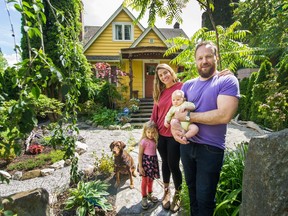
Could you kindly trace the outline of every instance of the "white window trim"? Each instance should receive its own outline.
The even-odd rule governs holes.
[[[112,29],[113,31],[112,38],[113,36],[112,40],[115,41],[121,42],[128,41],[133,41],[134,37],[134,25],[130,22],[116,22],[112,23]],[[123,40],[117,40],[115,39],[116,37],[115,25],[122,25],[123,32]],[[124,37],[125,39],[124,25],[130,25],[131,27],[131,39],[129,40],[125,40]]]

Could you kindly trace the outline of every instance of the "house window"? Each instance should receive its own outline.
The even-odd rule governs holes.
[[[133,38],[133,25],[130,23],[113,23],[113,40],[120,41],[131,41]]]

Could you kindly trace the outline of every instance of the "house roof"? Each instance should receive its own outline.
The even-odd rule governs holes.
[[[188,38],[188,37],[184,31],[182,30],[184,29],[176,28],[158,28],[158,29],[163,35],[166,39],[166,40],[172,38],[182,36]]]
[[[102,26],[84,26],[84,31],[83,44],[86,44],[95,34],[101,27]]]
[[[170,45],[165,42],[166,40],[174,37],[181,36],[188,38],[184,31],[182,29],[176,28],[170,29],[172,28],[162,28],[152,27],[148,27],[133,43],[130,47],[133,48],[137,46],[145,37],[152,29],[160,39],[165,43],[167,47],[170,47]]]
[[[99,30],[94,33],[94,36],[89,39],[85,44],[84,42],[84,52],[89,48],[98,37],[110,24],[118,15],[123,9],[131,19],[132,20],[136,20],[136,19],[133,15],[127,8],[120,5],[120,6],[112,15],[104,24]],[[137,22],[136,26],[137,25],[143,32],[145,28],[139,23],[141,22]],[[84,37],[85,39],[85,34]],[[85,30],[85,27],[84,28]]]

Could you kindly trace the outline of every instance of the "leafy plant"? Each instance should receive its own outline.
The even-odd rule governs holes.
[[[140,101],[138,98],[131,98],[129,101],[128,108],[132,111],[130,112],[134,113],[139,111],[139,107]]]
[[[130,107],[131,112],[134,113],[138,112],[140,108],[138,108],[140,107],[134,104]]]
[[[185,214],[186,213],[188,216],[190,213],[190,201],[189,196],[188,187],[185,181],[183,181],[182,186],[181,195],[180,193],[181,199],[181,206]],[[184,179],[185,179],[184,175],[183,178]]]
[[[9,197],[8,198],[2,199],[0,199],[0,215],[3,216],[16,216],[18,215],[13,212],[14,211],[9,210],[5,210],[3,203],[4,202],[11,202],[12,204],[13,200],[13,199]]]
[[[73,208],[76,208],[77,215],[81,216],[85,216],[88,214],[95,215],[95,207],[101,208],[105,211],[113,210],[112,209],[112,205],[106,201],[108,200],[104,197],[108,195],[107,189],[108,189],[109,184],[104,183],[99,180],[84,183],[86,182],[81,181],[77,184],[77,188],[70,189],[69,191],[71,196],[70,196],[66,202],[65,210],[69,210]]]
[[[37,124],[37,115],[34,101],[39,99],[40,94],[44,94],[50,98],[56,98],[60,101],[65,102],[62,112],[61,118],[57,119],[58,125],[53,132],[53,136],[51,140],[52,147],[59,146],[66,150],[65,158],[69,158],[74,155],[75,145],[75,139],[64,135],[69,131],[78,131],[77,124],[78,99],[80,95],[79,89],[84,86],[89,88],[91,83],[91,68],[86,58],[83,53],[83,47],[79,40],[79,35],[81,31],[81,24],[79,18],[82,5],[80,0],[64,1],[54,1],[20,1],[18,4],[12,1],[16,10],[20,12],[22,16],[22,32],[23,34],[21,47],[22,49],[22,61],[15,66],[15,70],[13,74],[13,86],[19,86],[19,92],[16,96],[14,104],[9,106],[2,116],[2,106],[6,101],[0,104],[1,119],[0,144],[5,147],[5,156],[10,153],[13,147],[16,155],[20,152],[15,146],[15,140],[20,139],[24,140],[26,136]],[[67,131],[62,127],[68,123]],[[49,25],[45,22],[49,19]],[[0,98],[4,98],[1,93]]]
[[[220,180],[217,187],[216,198],[217,203],[216,204],[216,208],[214,212],[214,216],[230,216],[239,215],[240,206],[242,199],[241,195],[242,191],[242,181],[244,168],[244,164],[248,147],[248,143],[243,142],[237,146],[236,150],[232,151],[226,151],[225,156],[224,162],[220,176]]]
[[[107,175],[109,175],[113,173],[114,169],[114,165],[113,156],[105,153],[104,150],[102,150],[101,157],[98,157],[98,156],[94,154],[95,156],[95,166],[97,170],[98,171],[102,174]]]
[[[116,121],[117,113],[117,111],[115,110],[108,109],[105,107],[101,109],[98,112],[93,115],[92,120],[96,125],[108,126],[112,124]]]
[[[238,68],[243,67],[255,67],[256,63],[255,62],[264,58],[264,56],[259,54],[258,49],[249,47],[245,42],[246,38],[250,31],[243,30],[239,30],[241,23],[236,21],[232,25],[227,28],[223,28],[222,26],[217,26],[218,31],[220,40],[220,45],[221,49],[219,54],[221,55],[221,67],[219,63],[219,70],[222,70],[223,68],[227,68],[234,72],[236,72]],[[166,41],[173,44],[165,53],[167,56],[179,51],[185,46],[186,48],[175,58],[171,62],[174,64],[179,64],[184,66],[188,71],[188,73],[181,74],[184,78],[183,82],[192,77],[198,76],[194,55],[196,46],[199,40],[206,40],[213,41],[216,45],[216,40],[215,31],[209,31],[205,28],[200,28],[191,38],[179,37],[172,38]]]

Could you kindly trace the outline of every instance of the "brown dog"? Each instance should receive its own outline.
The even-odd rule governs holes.
[[[131,189],[134,188],[133,176],[136,177],[135,170],[136,169],[134,163],[134,161],[130,154],[126,151],[124,149],[126,146],[124,142],[120,141],[114,141],[110,144],[110,148],[114,156],[114,168],[116,176],[116,180],[115,187],[119,187],[120,183],[120,173],[123,174],[129,174],[130,182],[130,187]]]

